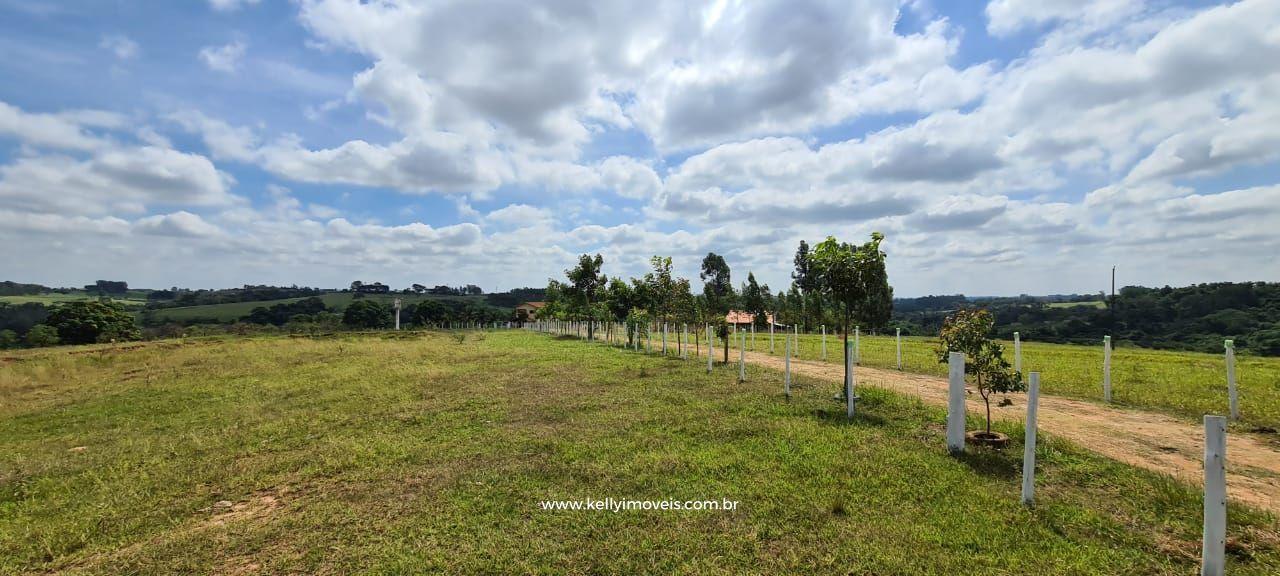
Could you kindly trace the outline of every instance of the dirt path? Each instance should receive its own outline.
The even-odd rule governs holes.
[[[1203,427],[1160,414],[1108,407],[1094,403],[1041,394],[1038,418],[1040,430],[1060,436],[1118,461],[1179,477],[1197,484],[1203,481]],[[1231,499],[1280,513],[1280,450],[1247,433],[1229,433],[1227,450],[1228,494]],[[860,366],[856,370],[856,386],[871,385],[922,398],[925,402],[946,406],[948,384],[944,378]],[[792,359],[792,370],[799,374],[831,381],[838,385],[843,379],[842,365]],[[992,418],[1022,421],[1025,417],[1025,402],[1013,395],[1014,406],[992,407]],[[785,366],[782,358],[761,353],[747,352],[748,362],[780,370]],[[980,413],[984,410],[981,398],[975,393],[968,398],[968,410]]]

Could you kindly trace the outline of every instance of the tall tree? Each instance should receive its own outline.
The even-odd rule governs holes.
[[[728,363],[728,328],[726,320],[726,316],[732,307],[735,299],[730,269],[723,257],[717,254],[709,252],[702,262],[701,267],[700,279],[704,282],[703,293],[708,309],[709,318],[716,327],[718,333],[724,344],[724,362]]]
[[[742,294],[742,302],[744,310],[753,316],[753,324],[758,328],[766,326],[768,310],[761,288],[757,282],[752,272],[749,272],[747,282],[743,285]]]
[[[811,304],[816,304],[820,307],[820,300],[816,298],[816,278],[812,271],[810,248],[806,241],[801,240],[793,260],[794,269],[791,275],[794,286],[798,287],[802,297],[800,301],[801,314],[806,324],[810,323],[814,317],[813,310],[809,309]]]

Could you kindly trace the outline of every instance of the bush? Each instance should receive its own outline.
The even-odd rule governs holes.
[[[56,329],[48,325],[40,324],[31,328],[28,332],[26,338],[27,344],[33,347],[40,347],[53,346],[59,343],[59,335]]]
[[[16,347],[19,341],[17,333],[12,330],[4,329],[6,330],[0,330],[0,349],[4,349]]]
[[[132,317],[121,305],[110,301],[96,300],[67,302],[54,307],[45,323],[54,328],[60,341],[67,344],[81,344],[112,341],[139,340],[142,336]]]

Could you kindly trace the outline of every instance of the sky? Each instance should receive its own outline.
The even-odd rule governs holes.
[[[1280,1],[1254,0],[1227,3],[1120,0],[911,0],[779,1],[229,0],[67,2],[0,0],[0,243],[0,279],[74,287],[105,278],[140,287],[235,287],[246,283],[343,287],[351,283],[479,285],[487,291],[545,285],[585,253],[601,253],[609,276],[640,276],[652,255],[672,256],[676,272],[697,281],[699,262],[709,251],[725,256],[738,283],[750,272],[776,290],[788,286],[796,245],[832,237],[854,243],[880,231],[896,296],[1084,293],[1108,290],[1112,265],[1120,286],[1280,279]]]

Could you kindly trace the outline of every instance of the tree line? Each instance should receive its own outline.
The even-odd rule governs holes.
[[[1009,340],[1016,330],[1023,340],[1056,343],[1094,344],[1110,334],[1114,341],[1148,348],[1221,353],[1224,339],[1234,339],[1237,351],[1266,356],[1280,356],[1280,283],[1270,282],[1203,283],[1179,288],[1128,286],[1120,290],[1114,299],[1100,295],[1076,295],[1052,298],[1026,296],[989,298],[968,298],[960,294],[896,300],[894,324],[910,334],[934,334],[941,328],[944,318],[955,310],[972,307],[989,310],[996,320],[995,335]],[[1054,305],[1058,302],[1075,302],[1094,305]]]
[[[766,327],[771,313],[777,322],[801,324],[813,329],[820,323],[832,326],[845,337],[855,324],[871,330],[885,327],[891,317],[893,300],[885,266],[885,254],[880,248],[884,235],[874,232],[865,244],[851,244],[829,237],[812,249],[802,240],[797,250],[791,284],[787,291],[774,292],[757,281],[750,270],[745,282],[734,288],[731,269],[724,257],[711,251],[700,262],[701,291],[695,294],[691,280],[673,275],[671,257],[652,256],[649,271],[639,278],[607,277],[603,272],[604,260],[601,255],[582,254],[575,267],[565,270],[565,280],[549,279],[545,305],[539,312],[539,318],[585,321],[590,336],[597,323],[624,323],[630,343],[652,326],[688,324],[713,326],[723,343],[724,361],[728,362],[728,313],[736,309],[750,314],[758,327]]]

